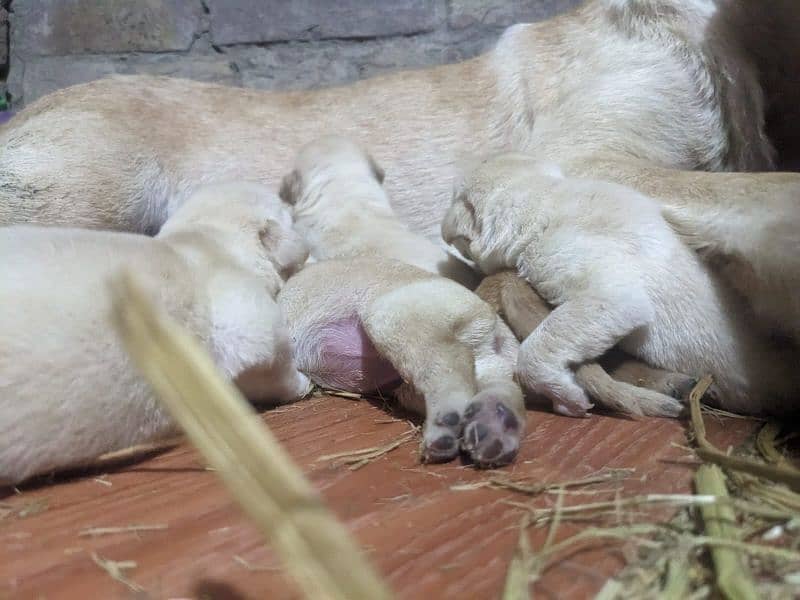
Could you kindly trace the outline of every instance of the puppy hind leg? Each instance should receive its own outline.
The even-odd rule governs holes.
[[[475,373],[478,392],[471,401],[465,412],[465,422],[462,446],[470,455],[476,465],[480,467],[493,467],[510,463],[518,452],[526,421],[526,412],[522,392],[519,386],[514,380],[514,370],[520,345],[509,328],[489,307],[484,305],[481,312],[458,336],[472,346],[475,359]]]
[[[463,413],[477,390],[475,379],[472,354],[467,346],[458,342],[454,335],[459,315],[453,315],[449,305],[448,288],[443,292],[438,288],[439,280],[427,280],[388,292],[375,300],[360,315],[366,332],[381,355],[390,361],[402,378],[423,398],[426,416],[423,432],[422,459],[427,462],[442,462],[451,460],[457,456],[463,427]]]
[[[301,399],[310,393],[313,387],[311,382],[307,376],[299,371],[291,341],[286,330],[281,326],[276,328],[274,343],[269,359],[240,373],[235,380],[236,385],[247,399],[256,403],[285,404]]]
[[[670,417],[674,418],[682,415],[684,411],[684,403],[674,397],[646,387],[642,387],[614,379],[598,363],[587,363],[578,367],[575,372],[576,380],[597,403],[602,407],[619,413],[638,416]],[[696,381],[686,376],[669,373],[688,382]],[[691,390],[687,386],[686,395]]]
[[[520,277],[516,271],[502,271],[495,274],[485,277],[474,293],[493,308],[495,312],[501,315],[519,340],[525,339],[547,316],[552,311],[548,305],[525,280]]]

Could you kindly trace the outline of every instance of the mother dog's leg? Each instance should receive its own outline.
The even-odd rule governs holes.
[[[423,438],[423,456],[426,461],[451,460],[459,451],[458,440],[468,432],[473,436],[462,445],[479,467],[509,463],[516,454],[524,427],[524,409],[521,392],[512,379],[517,342],[489,306],[451,281],[436,279],[412,283],[382,295],[369,305],[361,316],[365,329],[376,348],[424,398],[426,415]]]
[[[677,417],[683,412],[683,401],[697,380],[690,376],[652,367],[631,357],[620,350],[612,349],[600,358],[597,363],[588,362],[577,366],[575,370],[576,380],[601,407],[631,415]],[[486,277],[474,292],[494,308],[506,320],[518,339],[526,339],[550,313],[552,309],[533,289],[529,284],[512,271],[505,271]]]

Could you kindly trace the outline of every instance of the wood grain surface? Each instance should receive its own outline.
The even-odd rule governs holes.
[[[479,482],[498,475],[550,483],[581,478],[610,467],[636,469],[621,485],[621,494],[689,492],[694,466],[686,445],[684,422],[655,419],[635,421],[597,415],[587,419],[573,419],[540,412],[529,412],[527,436],[518,460],[511,468],[482,473],[465,464],[419,465],[416,439],[357,470],[318,459],[324,455],[389,443],[407,431],[410,424],[369,402],[322,396],[264,413],[264,419],[361,543],[400,599],[498,598],[518,537],[518,524],[525,511],[507,501],[553,505],[556,496],[546,493],[533,500],[516,492],[484,488],[457,492],[451,486]],[[164,453],[105,473],[91,472],[34,484],[0,498],[0,598],[148,598],[299,599],[296,588],[283,577],[275,557],[235,505],[213,473],[205,469],[192,449],[184,445]],[[620,544],[600,545],[561,557],[534,586],[538,598],[588,598],[625,562]],[[707,418],[710,439],[722,448],[741,442],[754,426],[748,420]],[[124,571],[127,578],[144,591],[135,592],[113,579],[92,560],[92,554],[115,561],[135,561],[136,567]],[[126,527],[132,525],[162,525],[160,530],[110,534],[93,537],[80,534],[90,527]],[[565,504],[575,504],[614,496],[566,495]],[[547,528],[530,530],[533,550],[542,545]],[[578,531],[573,523],[559,528],[559,539]]]

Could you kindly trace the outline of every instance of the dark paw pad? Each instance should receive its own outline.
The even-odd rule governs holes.
[[[452,460],[458,455],[459,449],[456,436],[446,433],[429,441],[426,437],[422,444],[421,457],[423,462],[432,463],[446,462]]]
[[[435,420],[437,425],[456,428],[461,422],[461,416],[456,412],[450,412],[444,414],[440,416]]]
[[[486,397],[472,403],[465,413],[465,424],[462,447],[470,455],[476,466],[483,468],[500,466],[511,463],[518,452],[522,428],[520,420],[501,398],[491,397]]]
[[[458,441],[461,435],[463,425],[461,416],[456,412],[447,412],[433,417],[425,426],[421,451],[421,460],[428,463],[445,462],[455,459],[459,452],[459,446]]]

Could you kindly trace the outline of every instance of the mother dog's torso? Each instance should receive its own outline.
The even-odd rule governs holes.
[[[255,179],[276,186],[296,148],[325,131],[335,131],[365,141],[387,170],[387,188],[396,212],[417,232],[438,238],[438,224],[446,208],[456,165],[464,158],[492,150],[516,148],[532,151],[549,159],[566,161],[589,155],[637,157],[657,165],[690,169],[733,170],[770,168],[772,150],[763,132],[761,96],[752,68],[731,43],[715,45],[704,36],[717,11],[712,0],[596,0],[573,13],[543,23],[509,28],[493,53],[459,64],[380,77],[348,86],[308,92],[267,93],[164,78],[123,77],[95,82],[49,95],[22,112],[0,133],[0,223],[29,222],[143,231],[156,231],[169,213],[196,185],[216,179]],[[718,65],[736,66],[736,87]]]

